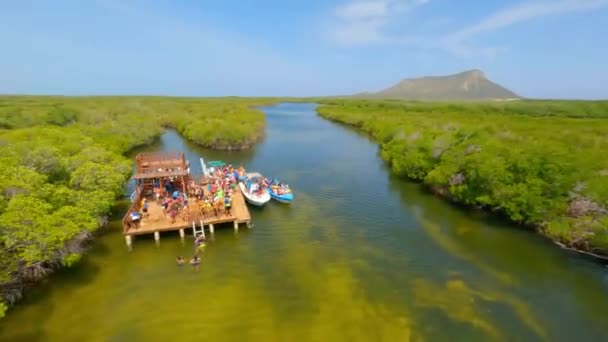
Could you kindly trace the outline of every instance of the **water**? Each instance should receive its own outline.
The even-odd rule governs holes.
[[[94,243],[89,254],[76,267],[58,273],[27,293],[25,300],[0,321],[0,340],[111,340],[333,340],[476,340],[608,340],[608,269],[592,261],[562,251],[540,237],[482,214],[454,207],[424,192],[419,186],[392,177],[378,156],[377,145],[355,131],[319,118],[310,104],[284,104],[266,109],[268,125],[265,140],[248,152],[214,152],[189,144],[170,130],[146,150],[185,150],[194,171],[198,171],[198,156],[243,164],[270,177],[279,176],[293,186],[296,198],[290,206],[271,201],[262,209],[251,208],[255,228],[234,234],[231,225],[216,229],[215,240],[208,244],[200,270],[174,265],[176,255],[192,256],[192,237],[181,243],[177,233],[162,234],[158,248],[151,237],[135,239],[133,252],[126,251],[118,220]],[[126,210],[124,204],[115,210],[120,214]]]

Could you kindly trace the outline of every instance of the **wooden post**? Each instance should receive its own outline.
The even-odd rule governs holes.
[[[209,225],[210,233],[213,234],[214,234],[214,228],[213,224],[211,224]]]
[[[160,235],[158,231],[155,231],[154,234],[154,238],[156,242],[157,240],[157,243],[160,239]]]
[[[235,220],[234,223],[234,228],[235,232],[238,232],[239,227],[238,223],[239,222]]]
[[[196,238],[196,230],[195,223],[196,222],[192,221],[192,233],[195,238]]]
[[[128,248],[130,249],[132,246],[132,236],[130,235],[125,235],[125,240]]]
[[[185,232],[183,228],[181,229],[179,229],[180,238],[183,240],[185,236]]]
[[[203,220],[200,220],[201,230],[203,238],[205,238],[205,233],[204,229]]]

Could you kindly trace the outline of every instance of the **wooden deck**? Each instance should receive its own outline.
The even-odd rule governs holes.
[[[209,228],[209,233],[214,234],[214,225],[232,222],[236,232],[240,223],[246,223],[249,229],[251,225],[251,218],[243,196],[238,187],[234,191],[232,199],[232,210],[230,216],[223,213],[204,219],[197,198],[190,198],[188,202],[189,214],[186,218],[181,212],[173,222],[165,213],[161,205],[155,201],[153,197],[148,197],[148,215],[141,218],[139,224],[133,226],[130,213],[141,212],[141,203],[143,198],[160,187],[168,186],[171,191],[177,190],[183,193],[189,193],[190,186],[194,186],[189,170],[189,164],[185,157],[184,153],[166,152],[154,152],[152,153],[141,153],[136,156],[136,174],[132,177],[136,182],[135,191],[132,197],[133,203],[123,218],[122,222],[126,243],[130,248],[133,236],[148,234],[154,234],[155,241],[160,239],[160,232],[171,231],[179,231],[180,236],[184,238],[186,229],[190,228],[194,235],[200,234],[205,235],[205,228]],[[204,184],[212,179],[202,179]]]
[[[208,225],[213,225],[232,222],[237,229],[239,223],[245,223],[249,226],[251,221],[251,217],[243,196],[238,187],[233,194],[233,198],[231,215],[227,215],[223,214],[203,220],[203,216],[199,208],[198,202],[194,198],[190,199],[188,204],[190,211],[189,217],[185,218],[181,215],[178,216],[173,224],[170,218],[165,215],[163,208],[150,197],[149,200],[148,217],[143,218],[138,227],[124,228],[123,234],[128,237],[153,233],[158,240],[158,233],[168,231],[180,231],[180,234],[184,234],[183,230],[190,228],[191,230],[194,223],[198,231],[205,226],[209,226],[211,232],[213,232],[213,227]],[[127,244],[130,245],[130,238],[127,238]],[[202,221],[203,227],[201,227],[201,219]]]

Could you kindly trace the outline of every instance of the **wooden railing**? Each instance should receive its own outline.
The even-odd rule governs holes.
[[[183,152],[147,152],[145,153],[141,153],[136,156],[136,161],[141,162],[167,161],[168,160],[185,160]]]

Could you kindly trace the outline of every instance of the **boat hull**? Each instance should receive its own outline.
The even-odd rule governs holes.
[[[293,200],[293,193],[286,194],[280,195],[276,193],[271,190],[268,190],[269,194],[270,194],[271,198],[279,202],[284,203],[291,203]]]

